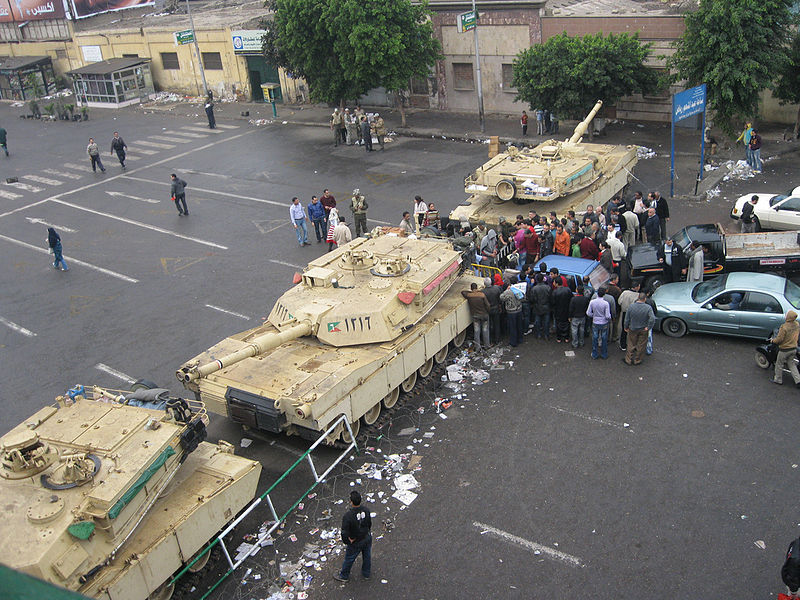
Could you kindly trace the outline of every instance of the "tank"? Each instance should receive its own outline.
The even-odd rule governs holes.
[[[234,455],[230,443],[205,443],[207,416],[201,402],[169,397],[166,389],[141,389],[133,392],[78,386],[0,438],[0,493],[3,499],[3,518],[0,522],[0,555],[5,565],[88,597],[115,600],[167,599],[172,593],[171,576],[200,552],[209,540],[254,497],[261,468],[259,463]],[[191,567],[196,571],[206,563],[209,551]]]
[[[481,220],[492,226],[497,226],[500,215],[513,223],[517,214],[534,209],[540,214],[556,211],[560,216],[570,210],[582,210],[586,204],[603,205],[626,186],[632,177],[632,171],[638,161],[635,145],[624,146],[590,143],[584,143],[582,139],[595,116],[602,106],[602,101],[598,101],[586,118],[577,125],[571,137],[565,141],[548,140],[532,148],[521,149],[510,145],[506,152],[498,154],[465,179],[465,191],[472,196],[450,214],[449,218],[474,224]]]
[[[401,392],[411,392],[418,378],[429,376],[435,364],[445,362],[450,343],[462,344],[472,317],[461,292],[480,280],[468,273],[461,253],[445,240],[408,238],[393,234],[359,238],[315,260],[295,276],[295,285],[279,298],[263,325],[227,338],[183,365],[177,372],[178,379],[204,402],[210,411],[227,416],[246,427],[275,433],[298,434],[314,440],[343,414],[356,433],[361,424],[373,425],[383,410],[393,408]],[[347,429],[341,423],[324,441],[349,440]]]

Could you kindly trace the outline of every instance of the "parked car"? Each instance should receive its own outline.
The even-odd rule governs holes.
[[[773,274],[736,272],[727,274],[704,282],[685,282],[664,284],[655,291],[652,298],[656,306],[656,328],[671,337],[680,337],[689,332],[697,332],[763,339],[782,324],[786,311],[800,309],[800,287],[785,278]]]
[[[758,201],[754,207],[755,231],[768,230],[800,230],[800,185],[786,194],[763,193],[743,195],[737,199],[730,213],[731,218],[738,220],[740,218],[743,206],[754,195],[758,197]]]
[[[553,254],[541,259],[533,266],[533,273],[539,273],[541,263],[546,263],[548,270],[555,267],[559,270],[559,274],[566,278],[571,289],[575,290],[580,283],[582,285],[584,275],[590,278],[590,285],[595,290],[609,281],[610,273],[597,261],[576,257]]]

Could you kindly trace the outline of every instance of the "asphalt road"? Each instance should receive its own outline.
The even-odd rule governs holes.
[[[518,598],[569,598],[710,597],[762,598],[777,594],[783,551],[800,526],[791,493],[800,461],[793,438],[800,407],[797,389],[773,386],[752,359],[754,342],[695,335],[677,341],[658,335],[655,354],[640,368],[625,367],[614,349],[607,362],[589,361],[587,348],[568,358],[562,345],[525,340],[505,370],[491,371],[491,382],[472,390],[441,419],[430,409],[430,400],[444,391],[427,384],[368,445],[373,448],[335,471],[304,510],[315,515],[294,519],[287,532],[304,530],[327,508],[337,523],[357,465],[399,451],[421,455],[421,494],[405,511],[395,501],[377,502],[373,581],[332,585],[332,566],[314,574],[310,598]],[[298,249],[288,218],[288,202],[293,195],[306,199],[328,187],[340,202],[357,186],[367,195],[371,223],[396,223],[418,193],[445,213],[463,199],[462,177],[484,160],[486,146],[430,139],[395,138],[384,151],[367,154],[355,147],[331,148],[327,129],[273,125],[255,129],[240,121],[221,121],[218,132],[209,132],[198,119],[95,110],[87,123],[43,123],[18,120],[17,109],[2,105],[0,123],[8,130],[11,158],[0,157],[0,177],[18,176],[23,186],[0,183],[0,282],[0,429],[4,432],[77,382],[123,388],[141,376],[181,393],[173,371],[183,362],[229,334],[257,325],[300,267],[323,252],[323,244]],[[760,180],[723,183],[721,197],[708,202],[673,201],[669,230],[692,222],[728,221],[729,202],[741,193],[790,189],[798,174],[795,155],[768,162]],[[212,598],[265,598],[280,559],[297,560],[299,544],[280,538],[273,553],[262,552],[247,564],[266,573],[261,583],[230,578]],[[299,439],[265,436],[240,452],[263,462],[262,489],[274,481],[309,445]],[[668,158],[641,161],[636,171],[643,189],[668,189]],[[53,270],[45,243],[48,224],[61,232],[69,272]],[[189,217],[179,217],[168,197],[172,171],[188,181]],[[277,498],[287,506],[310,485],[308,470],[301,467]],[[132,158],[125,173],[107,150],[114,129],[126,140]],[[99,140],[107,173],[93,175],[84,149],[90,135]],[[221,418],[212,420],[211,437],[239,442],[241,429]],[[386,483],[365,480],[359,488],[387,491]],[[409,425],[421,430],[411,437],[398,434]],[[267,517],[260,513],[248,523],[249,531]],[[322,450],[319,461],[332,461],[335,452]],[[379,524],[388,517],[395,526],[388,532]]]

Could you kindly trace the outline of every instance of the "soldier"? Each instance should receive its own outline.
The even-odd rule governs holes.
[[[380,115],[376,113],[375,116],[375,120],[373,126],[375,131],[376,137],[382,151],[384,150],[384,138],[386,134],[386,129],[384,121]]]
[[[339,113],[339,109],[335,108],[333,113],[330,118],[330,126],[334,136],[335,147],[338,147],[341,135],[340,130],[343,125],[343,116]]]
[[[359,237],[362,231],[365,235],[367,232],[367,224],[366,217],[368,206],[364,195],[360,193],[360,189],[354,189],[352,198],[351,199],[350,209],[353,214],[355,231],[355,236]]]
[[[365,116],[365,112],[360,105],[357,105],[354,110],[353,113],[355,120],[356,127],[358,139],[358,145],[363,144],[363,137],[361,129],[361,119]]]

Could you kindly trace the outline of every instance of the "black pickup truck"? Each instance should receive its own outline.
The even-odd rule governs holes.
[[[685,253],[693,240],[708,248],[704,262],[704,270],[706,278],[730,272],[744,271],[755,272],[770,272],[790,278],[800,277],[800,231],[778,232],[763,232],[746,234],[726,233],[719,224],[689,225],[671,236],[673,242],[671,256],[665,256],[665,244],[642,243],[629,247],[622,273],[634,281],[641,281],[646,289],[653,289],[663,283],[685,279],[686,258]]]

